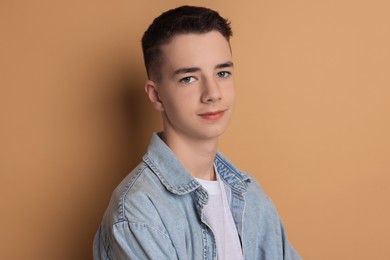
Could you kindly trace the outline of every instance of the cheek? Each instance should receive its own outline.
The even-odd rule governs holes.
[[[171,101],[172,103],[176,108],[181,110],[192,109],[195,107],[198,102],[199,98],[199,92],[198,94],[196,88],[189,88],[187,89],[182,89],[178,91],[171,96]]]
[[[232,85],[231,87],[230,85],[228,89],[227,87],[227,90],[225,94],[226,98],[228,101],[228,102],[233,104],[235,102],[236,94],[234,86]]]
[[[177,116],[184,115],[191,110],[192,105],[191,100],[187,99],[186,96],[180,95],[176,95],[164,100],[164,107],[167,113],[171,115],[175,115]]]
[[[235,89],[233,85],[232,92],[232,100],[235,101],[236,95]]]

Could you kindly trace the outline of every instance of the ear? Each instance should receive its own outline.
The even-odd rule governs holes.
[[[151,80],[147,80],[144,87],[147,95],[152,104],[153,104],[154,108],[161,112],[164,111],[164,107],[162,102],[160,99],[155,82]]]

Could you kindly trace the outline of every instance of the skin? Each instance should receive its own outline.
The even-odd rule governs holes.
[[[162,46],[163,62],[160,71],[161,78],[157,80],[149,79],[145,85],[145,90],[154,107],[162,114],[164,130],[163,139],[175,154],[187,170],[195,177],[207,180],[216,180],[213,165],[218,145],[218,138],[224,132],[231,118],[235,97],[235,92],[233,78],[233,64],[230,46],[226,39],[217,31],[212,31],[204,34],[183,34],[175,36],[169,43]]]

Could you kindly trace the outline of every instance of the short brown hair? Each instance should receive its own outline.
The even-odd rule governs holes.
[[[182,6],[162,13],[159,17],[155,18],[153,22],[145,32],[142,38],[142,45],[144,60],[148,78],[154,77],[159,78],[159,65],[160,67],[162,62],[161,51],[161,45],[168,43],[176,35],[190,33],[206,33],[212,31],[219,31],[225,39],[229,42],[232,32],[229,21],[219,15],[219,13],[211,9],[203,7],[187,6]]]

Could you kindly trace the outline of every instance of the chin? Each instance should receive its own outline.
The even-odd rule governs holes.
[[[224,133],[226,128],[222,128],[224,129],[211,129],[208,131],[200,135],[205,139],[215,139],[219,137]]]

